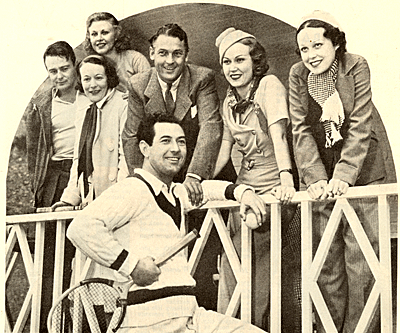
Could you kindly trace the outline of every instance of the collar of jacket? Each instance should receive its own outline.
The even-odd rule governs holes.
[[[354,77],[350,73],[351,69],[358,63],[359,59],[357,56],[347,53],[346,52],[342,60],[343,61],[339,61],[338,77],[337,76],[336,88],[342,101],[345,113],[350,114],[354,107]],[[301,79],[301,84],[299,87],[299,91],[304,109],[308,109],[308,88],[307,84],[308,76],[310,71],[306,68],[302,62],[300,62],[297,68],[298,70],[298,74]]]
[[[174,115],[180,122],[192,106],[192,102],[189,96],[191,83],[190,76],[190,72],[188,66],[186,65],[179,83],[177,90],[176,103]],[[146,104],[146,108],[150,111],[151,114],[155,114],[161,110],[166,113],[166,109],[162,92],[158,79],[156,70],[153,66],[149,82],[143,94],[149,99]]]

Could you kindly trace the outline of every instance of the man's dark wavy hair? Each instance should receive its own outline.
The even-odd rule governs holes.
[[[189,49],[188,38],[186,32],[178,25],[174,23],[170,23],[161,27],[157,30],[156,34],[152,36],[149,40],[150,45],[153,47],[153,44],[157,39],[160,35],[164,35],[178,38],[179,40],[184,42],[185,49],[186,51],[186,55],[189,51]]]
[[[75,65],[76,57],[73,49],[67,42],[63,41],[58,41],[48,46],[45,51],[43,57],[44,63],[45,61],[47,56],[58,57],[62,57],[68,60],[66,61],[71,60],[72,64]]]
[[[152,146],[155,135],[155,127],[154,129],[156,123],[168,123],[177,124],[182,127],[176,117],[172,115],[164,114],[158,115],[146,115],[141,121],[138,128],[137,133],[137,137],[138,143],[143,140],[150,146]]]

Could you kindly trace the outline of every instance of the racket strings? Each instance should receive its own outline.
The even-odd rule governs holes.
[[[74,289],[60,302],[55,307],[51,319],[51,333],[110,333],[115,328],[119,320],[121,313],[121,308],[119,300],[119,293],[112,287],[103,283],[93,283],[84,284]]]

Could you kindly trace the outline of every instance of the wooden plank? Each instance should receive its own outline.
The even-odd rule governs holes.
[[[271,266],[271,308],[270,317],[271,333],[281,333],[281,251],[282,247],[281,230],[281,204],[271,204],[271,252],[270,256]]]
[[[223,223],[222,216],[217,214],[215,210],[209,210],[206,215],[199,233],[200,234],[200,238],[196,240],[196,241],[189,259],[188,264],[189,270],[191,275],[193,276],[199,262],[205,246],[212,229],[214,223]]]
[[[44,244],[45,226],[45,222],[38,222],[36,225],[35,253],[34,256],[34,266],[33,279],[31,283],[32,293],[33,291],[32,300],[31,325],[30,329],[31,333],[35,333],[39,332],[40,322],[41,298],[42,287],[43,265]]]
[[[301,228],[302,242],[301,246],[302,252],[301,257],[302,255],[302,329],[303,333],[312,333],[313,326],[312,309],[312,302],[310,294],[311,285],[312,281],[309,277],[309,270],[311,266],[312,260],[312,201],[304,201],[301,205],[301,219],[302,223]]]
[[[381,289],[380,307],[381,313],[381,331],[391,333],[393,329],[392,308],[392,290],[391,267],[391,253],[390,230],[390,212],[388,198],[386,195],[380,195],[378,198],[379,243],[379,253],[382,276],[382,280],[380,281]]]
[[[251,250],[252,244],[252,230],[247,227],[241,220],[241,265],[241,271],[239,285],[240,283],[241,297],[241,320],[251,323],[251,296],[252,286],[251,282],[252,276],[252,254]]]
[[[53,296],[53,304],[59,298],[62,293],[63,280],[64,262],[65,239],[66,235],[66,224],[67,220],[57,220],[56,233],[55,256],[54,273]]]

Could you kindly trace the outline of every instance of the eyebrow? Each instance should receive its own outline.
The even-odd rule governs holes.
[[[162,135],[160,138],[160,140],[164,138],[167,138],[172,139],[174,138],[170,135]],[[185,135],[181,136],[180,136],[176,138],[177,140],[180,139],[186,139]]]

